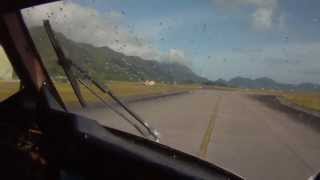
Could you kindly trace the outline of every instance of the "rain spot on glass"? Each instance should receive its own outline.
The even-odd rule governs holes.
[[[202,32],[206,32],[207,28],[207,24],[203,24],[202,31]]]
[[[177,158],[176,154],[173,154],[172,158],[175,159]]]
[[[314,18],[313,17],[312,22],[316,23],[320,22],[320,18]]]

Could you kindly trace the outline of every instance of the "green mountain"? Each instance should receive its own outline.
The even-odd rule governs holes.
[[[193,72],[187,66],[176,63],[168,63],[151,60],[147,60],[134,56],[127,56],[119,52],[117,52],[107,47],[96,47],[89,44],[75,42],[69,39],[60,33],[56,33],[57,38],[61,45],[67,57],[79,65],[88,70],[92,76],[101,80],[116,80],[135,81],[152,80],[170,83],[176,82],[179,83],[201,83],[207,81],[207,79],[200,77]],[[63,72],[61,68],[57,63],[57,58],[46,34],[42,27],[34,27],[30,29],[31,38],[35,41],[36,47],[40,53],[40,55],[44,62],[51,76],[56,77],[63,76]]]
[[[281,90],[292,91],[292,90],[297,91],[320,91],[320,85],[318,84],[311,83],[291,84],[281,83],[277,82],[272,79],[265,77],[254,79],[247,78],[241,77],[235,77],[226,83],[230,86],[245,88],[255,89],[259,89],[263,88],[266,89]]]

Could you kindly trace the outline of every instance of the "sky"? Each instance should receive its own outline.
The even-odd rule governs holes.
[[[28,26],[41,25],[43,19],[50,19],[55,30],[61,32],[74,41],[88,43],[98,47],[107,46],[117,51],[130,55],[138,56],[150,60],[176,62],[183,64],[191,68],[194,72],[211,80],[222,78],[228,80],[237,76],[252,78],[268,77],[280,82],[289,83],[298,83],[307,82],[320,83],[320,0],[314,0],[174,0],[92,0],[88,1],[82,0],[69,0],[62,2],[58,2],[23,10],[23,14]]]

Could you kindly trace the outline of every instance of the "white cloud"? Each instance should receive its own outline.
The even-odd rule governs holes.
[[[86,7],[70,2],[56,2],[53,3],[26,9],[22,12],[28,26],[37,26],[42,25],[42,21],[45,19],[49,19],[55,31],[61,32],[69,38],[77,42],[81,42],[91,44],[98,47],[107,46],[117,51],[124,53],[128,55],[139,56],[146,59],[160,59],[159,50],[150,46],[147,40],[141,37],[133,35],[128,29],[123,22],[124,16],[123,14],[117,11],[113,11],[105,13],[101,13],[90,7]]]
[[[256,7],[273,8],[277,7],[277,0],[212,0],[213,4],[219,7],[226,8],[237,8],[248,5],[254,6]]]
[[[161,58],[162,61],[171,62],[173,62],[183,64],[189,66],[193,65],[192,64],[190,59],[189,59],[184,51],[180,49],[176,49],[176,48],[174,49],[170,49],[167,53],[162,55]]]
[[[264,7],[273,8],[277,6],[277,0],[236,0],[243,3],[244,4],[252,4],[257,6],[258,7]]]
[[[170,17],[158,17],[145,20],[139,20],[135,25],[136,33],[139,35],[152,39],[157,39],[161,38],[161,36],[165,35],[165,33],[169,31],[167,30],[174,27],[178,27],[180,22],[178,21],[176,21],[169,16]]]
[[[273,11],[272,9],[264,8],[258,8],[254,13],[252,16],[253,19],[252,20],[253,22],[252,23],[255,28],[258,29],[262,30],[269,29],[272,27],[273,15]]]
[[[120,12],[114,11],[102,13],[90,7],[86,7],[70,2],[57,2],[26,9],[22,11],[23,16],[28,26],[41,26],[44,19],[49,19],[55,31],[61,32],[69,38],[77,42],[81,42],[91,44],[98,47],[107,46],[114,50],[130,56],[138,56],[148,60],[153,60],[175,62],[188,65],[192,61],[187,61],[185,54],[182,50],[176,49],[171,49],[165,53],[162,52],[150,43],[151,39],[160,38],[160,32],[164,29],[174,24],[174,22],[164,18],[146,22],[141,22],[135,26],[140,26],[137,33],[133,33],[134,25],[130,26],[124,23],[125,16]]]
[[[268,30],[275,26],[281,28],[285,25],[285,16],[281,15],[281,13],[277,13],[278,5],[278,0],[212,0],[214,4],[215,5],[224,9],[237,9],[245,7],[253,7],[255,11],[250,14],[250,20],[253,28],[257,30],[263,31]]]

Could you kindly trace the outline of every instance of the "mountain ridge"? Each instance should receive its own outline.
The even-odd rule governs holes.
[[[79,65],[86,68],[93,77],[102,80],[114,80],[137,81],[152,80],[169,83],[202,83],[208,81],[207,79],[197,75],[188,67],[181,64],[170,62],[160,62],[153,60],[148,60],[135,56],[128,56],[122,53],[113,50],[107,46],[101,47],[96,47],[89,44],[76,42],[69,39],[61,33],[55,33],[56,37],[60,43],[64,52],[65,52],[66,57],[72,60]],[[64,75],[64,74],[61,68],[57,63],[57,58],[43,27],[31,27],[29,30],[31,36],[34,41],[42,59],[45,61],[45,64],[51,76],[55,77]]]
[[[320,85],[312,83],[301,83],[296,85],[285,83],[280,83],[268,77],[263,77],[252,79],[238,76],[227,81],[221,78],[215,81],[210,81],[207,79],[197,75],[188,67],[181,64],[170,62],[160,62],[153,60],[148,60],[135,56],[128,56],[122,53],[113,50],[107,46],[101,47],[96,47],[89,44],[76,42],[69,39],[61,33],[56,33],[56,36],[62,47],[67,57],[86,69],[94,77],[101,80],[114,80],[137,81],[152,80],[169,83],[194,83],[214,85],[256,89],[290,90],[299,91],[320,91]],[[43,27],[33,27],[29,29],[30,34],[41,57],[44,61],[47,69],[52,77],[64,76],[62,68],[57,63],[57,58]]]
[[[311,83],[307,82],[298,84],[282,83],[276,81],[270,78],[266,77],[262,77],[253,79],[239,76],[233,78],[228,81],[221,79],[219,79],[215,81],[213,81],[213,84],[221,84],[221,82],[224,82],[223,86],[229,86],[242,88],[257,89],[267,89],[277,90],[298,91],[320,91],[320,86],[319,84]]]

